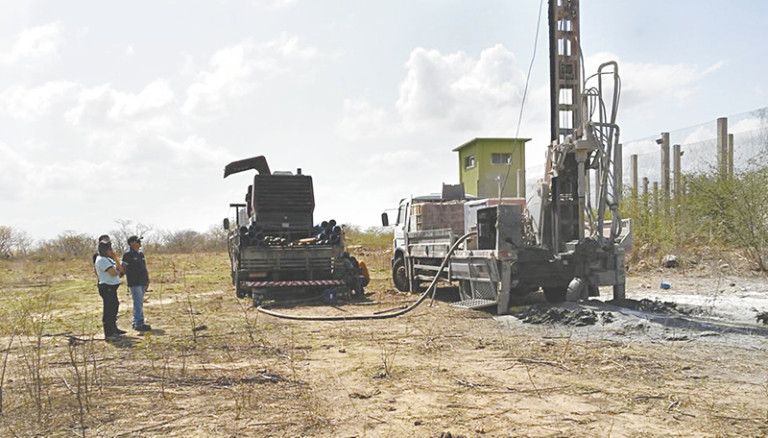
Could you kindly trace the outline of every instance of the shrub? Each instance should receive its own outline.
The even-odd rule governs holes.
[[[37,254],[48,257],[76,258],[87,257],[94,252],[96,245],[96,237],[89,235],[70,231],[66,231],[53,239],[41,242],[36,251]]]

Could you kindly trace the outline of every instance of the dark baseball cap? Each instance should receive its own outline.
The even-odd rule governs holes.
[[[139,237],[135,235],[131,235],[127,240],[127,243],[130,244],[134,242],[136,242],[140,243],[143,238],[144,237]]]

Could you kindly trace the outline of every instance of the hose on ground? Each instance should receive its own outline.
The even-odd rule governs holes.
[[[344,321],[385,319],[397,317],[405,314],[411,311],[417,307],[429,296],[431,291],[435,288],[440,275],[449,260],[461,242],[478,233],[473,231],[463,235],[452,245],[447,253],[429,286],[414,303],[405,308],[392,313],[380,314],[352,315],[319,316],[305,315],[293,315],[281,313],[266,309],[261,306],[256,308],[260,312],[278,318],[293,320],[310,321]]]

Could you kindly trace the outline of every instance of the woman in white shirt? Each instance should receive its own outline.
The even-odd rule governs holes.
[[[123,275],[121,266],[116,262],[116,256],[109,242],[100,242],[98,248],[98,255],[95,260],[94,265],[98,278],[98,289],[103,301],[103,322],[105,338],[108,341],[112,341],[126,332],[117,328],[116,321],[119,305],[117,290],[121,283],[120,277]]]

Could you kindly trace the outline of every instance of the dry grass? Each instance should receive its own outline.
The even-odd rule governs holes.
[[[0,261],[0,405],[0,436],[228,436],[436,436],[443,432],[475,436],[760,436],[768,433],[768,382],[763,351],[685,343],[616,342],[599,336],[574,337],[567,328],[529,327],[504,328],[487,313],[458,310],[441,301],[395,320],[311,323],[279,320],[256,313],[246,302],[236,299],[229,283],[228,263],[225,254],[148,255],[153,282],[144,311],[155,332],[141,336],[131,332],[120,345],[105,343],[101,331],[101,304],[89,265],[79,260],[46,264]],[[387,252],[358,252],[356,256],[369,262],[374,279],[368,306],[298,307],[285,310],[294,313],[370,313],[414,299],[390,289]],[[129,326],[131,301],[122,286],[119,326]]]

